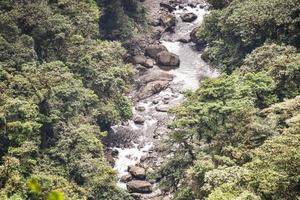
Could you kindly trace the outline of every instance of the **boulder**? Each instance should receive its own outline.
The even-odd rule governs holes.
[[[157,70],[155,71],[151,71],[145,74],[139,78],[139,83],[140,87],[138,91],[137,92],[136,96],[138,100],[144,99],[162,91],[162,90],[167,88],[169,84],[169,82],[173,80],[173,75],[170,74],[161,70]]]
[[[157,100],[153,100],[152,103],[154,104],[158,104],[160,102]]]
[[[168,3],[161,2],[160,4],[160,8],[161,7],[168,10],[168,12],[174,12],[172,11],[176,10],[176,8],[170,4]]]
[[[182,43],[187,43],[191,42],[191,39],[189,38],[181,38],[176,41],[178,41]]]
[[[146,56],[141,55],[137,55],[132,58],[132,63],[136,65],[140,64],[141,65],[147,68],[152,68],[154,65],[154,61],[151,59],[144,57]]]
[[[146,84],[145,86],[141,87],[139,91],[137,96],[138,100],[144,99],[149,97],[160,92],[168,87],[170,81],[154,81]]]
[[[146,173],[144,168],[136,166],[129,166],[128,168],[128,172],[135,178],[139,179],[143,179],[141,180],[145,179],[145,177]]]
[[[157,61],[160,65],[165,66],[169,66],[173,67],[171,66],[178,67],[180,64],[180,60],[178,55],[177,57],[177,55],[167,51],[164,51],[160,52],[157,56]]]
[[[160,26],[160,20],[158,19],[154,19],[152,20],[148,23],[148,24],[152,26]]]
[[[156,110],[159,112],[167,112],[169,109],[169,107],[167,106],[160,105],[156,107]]]
[[[198,27],[194,28],[190,33],[190,37],[192,41],[192,42],[197,43],[197,39],[198,40],[196,35],[198,30]]]
[[[125,174],[127,175],[123,175],[120,179],[120,182],[126,183],[132,180],[132,176],[129,174]]]
[[[104,155],[106,159],[111,166],[114,166],[115,164],[115,160],[111,150],[107,150],[109,151],[106,151]]]
[[[143,199],[142,195],[143,196],[142,194],[138,193],[131,193],[131,196],[136,200],[142,200]]]
[[[141,64],[146,62],[146,57],[142,55],[135,55],[137,56],[133,56],[132,59],[132,63],[135,64]]]
[[[161,25],[165,27],[167,29],[171,28],[171,27],[175,26],[177,21],[175,16],[174,15],[170,13],[165,12],[163,13],[162,13],[160,17],[160,21]]]
[[[148,46],[145,50],[146,55],[154,59],[156,59],[158,54],[163,51],[167,51],[167,48],[165,46],[161,45],[152,45]]]
[[[140,112],[144,112],[146,108],[143,106],[136,106],[135,109]]]
[[[154,61],[151,59],[146,59],[146,61],[147,62],[143,63],[146,68],[152,68],[154,65]]]
[[[139,80],[141,83],[142,84],[146,84],[150,82],[157,81],[168,81],[168,82],[173,80],[173,75],[170,74],[161,70],[157,70],[155,71],[149,72],[140,77]]]
[[[197,15],[193,13],[186,13],[182,15],[181,16],[182,21],[187,22],[191,22],[197,19]]]
[[[128,182],[126,186],[127,186],[128,191],[131,193],[151,193],[152,191],[152,186],[149,182],[145,181],[137,180],[133,180],[129,182]]]
[[[188,7],[189,6],[192,8],[196,8],[197,4],[195,3],[188,3]]]
[[[139,115],[137,116],[132,120],[137,124],[144,124],[145,120],[144,117],[143,117]]]

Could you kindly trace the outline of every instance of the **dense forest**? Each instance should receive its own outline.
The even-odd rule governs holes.
[[[187,101],[181,106],[173,109],[176,119],[172,126],[174,130],[164,148],[174,156],[165,163],[157,175],[161,180],[162,185],[167,188],[173,188],[177,191],[174,199],[181,200],[206,199],[211,200],[251,200],[267,200],[276,199],[295,200],[300,198],[300,95],[300,2],[296,0],[243,0],[221,1],[209,0],[213,7],[210,13],[206,17],[203,24],[197,29],[197,43],[202,44],[209,44],[201,57],[224,72],[216,79],[206,79],[197,91],[187,93]]]
[[[131,83],[133,74],[131,66],[123,63],[123,56],[126,52],[119,42],[105,41],[106,36],[105,31],[114,31],[118,36],[122,35],[122,39],[135,29],[133,24],[142,19],[143,13],[136,1],[104,1],[84,0],[80,1],[64,0],[1,0],[0,5],[0,127],[0,199],[44,199],[53,190],[57,190],[63,193],[66,199],[127,199],[126,194],[115,186],[116,174],[104,159],[101,140],[109,126],[117,122],[131,117],[131,103],[126,96]],[[27,189],[28,181],[35,193]],[[111,27],[100,27],[108,23]],[[127,21],[119,22],[119,18]]]
[[[132,103],[129,94],[134,82],[134,67],[124,61],[126,53],[123,43],[145,29],[147,11],[139,0],[0,0],[0,200],[133,200],[132,196],[127,191],[117,187],[117,173],[104,157],[105,146],[102,141],[112,125],[133,118]],[[210,5],[210,10],[203,22],[197,29],[195,41],[199,46],[206,46],[201,58],[221,72],[219,78],[206,78],[196,91],[187,91],[185,102],[169,111],[176,117],[169,127],[173,130],[161,146],[161,151],[169,155],[160,168],[146,175],[158,181],[163,191],[173,191],[175,200],[296,200],[300,198],[300,0],[206,0]]]

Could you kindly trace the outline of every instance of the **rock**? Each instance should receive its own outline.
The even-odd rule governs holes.
[[[128,182],[126,186],[127,186],[128,191],[131,193],[151,193],[152,191],[152,186],[149,182],[145,181],[137,180],[133,180],[129,182]]]
[[[145,120],[144,117],[140,116],[136,116],[133,120],[136,124],[144,124]]]
[[[160,102],[157,100],[153,100],[152,103],[154,104],[158,104]]]
[[[182,43],[188,43],[192,40],[189,38],[181,38],[176,41],[178,41]]]
[[[171,53],[167,51],[164,51],[160,52],[157,56],[157,61],[160,65],[165,66],[169,66],[173,67],[171,66],[178,67],[180,65],[180,61],[179,56],[178,56],[175,54]]]
[[[182,21],[187,22],[191,22],[197,19],[197,15],[193,13],[186,13],[182,15],[181,16]]]
[[[169,12],[172,12],[177,9],[171,5],[167,3],[161,2],[160,5],[160,7],[167,9]]]
[[[154,59],[156,59],[158,54],[163,51],[167,51],[167,48],[165,46],[161,45],[152,45],[148,46],[145,50],[146,55]]]
[[[150,21],[149,24],[149,25],[154,26],[160,26],[161,24],[160,25],[160,20],[158,19],[154,19]]]
[[[132,63],[136,65],[140,64],[141,65],[148,68],[152,68],[154,65],[154,61],[151,59],[149,59],[142,55],[137,55],[132,58]]]
[[[121,182],[126,183],[132,180],[132,176],[129,174],[125,174],[127,175],[123,175],[120,179]]]
[[[104,139],[103,137],[103,142],[108,146],[112,146],[121,148],[126,147],[131,147],[132,145],[132,141],[137,141],[135,140],[139,137],[138,133],[130,127],[121,125],[117,125],[119,126],[116,126],[108,132],[108,134]]]
[[[113,151],[110,150],[106,151],[104,155],[106,159],[111,166],[114,166],[115,164],[115,160],[113,154],[112,156],[112,152]]]
[[[167,100],[163,99],[163,103],[165,104],[169,104],[169,100]]]
[[[146,176],[145,170],[144,168],[136,166],[129,166],[128,168],[128,172],[135,178],[143,180],[144,178],[145,180],[145,174]]]
[[[132,63],[135,64],[141,64],[145,62],[146,62],[146,57],[142,55],[135,55],[137,56],[133,56],[132,59]]]
[[[156,110],[160,112],[166,112],[170,109],[169,108],[168,106],[160,105],[156,107]]]
[[[197,43],[197,39],[198,40],[196,35],[198,30],[198,27],[197,27],[193,29],[190,34],[190,39],[191,37],[192,42]]]
[[[140,158],[140,162],[142,162],[146,161],[148,157],[145,155],[144,155]]]
[[[112,151],[111,155],[115,158],[118,157],[119,153],[120,152],[116,149],[112,149],[111,151]]]
[[[197,5],[194,3],[188,3],[188,7],[189,6],[192,8],[196,8]]]
[[[137,65],[135,65],[135,70],[140,74],[142,74],[146,72],[147,70],[147,68],[139,64]]]
[[[168,95],[167,95],[162,98],[165,100],[170,100],[171,97]]]
[[[173,79],[173,75],[170,74],[161,70],[157,70],[155,71],[149,72],[140,77],[139,78],[139,79],[141,83],[142,84],[146,84],[150,82],[157,81],[172,81]]]
[[[142,194],[138,193],[131,193],[131,196],[136,200],[142,200],[143,198],[142,199]]]
[[[145,111],[145,107],[143,106],[136,106],[135,109],[140,112],[144,112]]]
[[[167,88],[169,84],[170,81],[153,81],[144,86],[140,89],[138,94],[137,96],[139,100],[144,99],[158,93],[163,90]]]
[[[175,26],[177,21],[175,16],[174,15],[170,13],[165,12],[161,14],[160,19],[161,25],[168,29],[174,26]]]
[[[169,86],[169,82],[173,80],[173,75],[170,74],[161,70],[156,70],[158,71],[153,71],[146,73],[142,76],[139,79],[139,83],[140,87],[136,94],[137,99],[139,100],[144,99],[158,93]]]
[[[152,68],[154,65],[154,61],[151,59],[146,59],[146,63],[145,61],[144,66],[148,68]]]

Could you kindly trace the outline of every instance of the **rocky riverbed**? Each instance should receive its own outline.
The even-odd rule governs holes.
[[[161,191],[157,188],[157,184],[155,180],[148,180],[146,174],[156,169],[162,163],[164,158],[160,152],[160,145],[163,140],[168,138],[169,129],[168,125],[174,117],[167,111],[171,108],[183,102],[184,98],[183,92],[186,90],[194,90],[198,87],[200,82],[206,77],[216,77],[218,74],[216,70],[210,68],[201,58],[201,53],[192,41],[191,36],[193,37],[193,29],[201,23],[206,12],[207,5],[200,1],[177,0],[175,1],[158,1],[146,0],[145,5],[149,13],[149,21],[151,32],[142,39],[137,39],[128,46],[128,50],[129,54],[127,60],[134,64],[136,72],[136,83],[131,95],[134,102],[133,119],[129,121],[113,127],[106,139],[106,144],[110,147],[106,154],[108,158],[118,172],[120,180],[118,185],[128,190],[135,199],[148,199],[163,200],[170,199],[172,195]]]

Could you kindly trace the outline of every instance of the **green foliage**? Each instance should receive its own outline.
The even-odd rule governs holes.
[[[129,38],[138,33],[138,28],[139,24],[144,25],[146,17],[144,8],[142,6],[140,1],[136,0],[98,0],[97,3],[103,7],[103,14],[100,19],[100,30],[103,37],[110,40],[114,40],[118,39],[123,40],[129,39]]]
[[[60,192],[54,191],[52,192],[48,195],[47,200],[64,200],[64,197],[62,193]]]
[[[34,1],[8,0],[0,3],[0,122],[0,199],[31,199],[35,200],[42,199],[88,199],[92,200],[105,199],[127,199],[128,193],[116,188],[116,173],[108,164],[104,157],[102,139],[112,124],[132,117],[130,100],[125,97],[131,85],[133,72],[130,65],[123,64],[123,57],[125,51],[118,42],[109,42],[100,40],[99,29],[100,8],[95,0],[86,0],[75,2],[68,0],[47,1],[43,0]]]
[[[203,53],[202,57],[213,64],[223,69],[226,74],[221,74],[218,78],[204,80],[198,90],[186,94],[187,100],[183,104],[172,111],[176,117],[170,127],[174,130],[169,138],[165,141],[166,151],[171,156],[169,160],[163,164],[158,172],[162,185],[175,191],[175,199],[244,200],[263,200],[282,199],[293,200],[299,198],[299,154],[300,150],[299,131],[300,118],[299,111],[300,78],[299,36],[299,4],[295,0],[287,1],[274,0],[270,1],[242,0],[234,0],[228,5],[222,5],[223,1],[211,2],[218,10],[212,10],[206,18],[197,33],[198,43],[208,42],[208,47]],[[188,161],[183,162],[182,156]]]
[[[229,5],[232,0],[207,0],[208,3],[215,9],[219,9],[223,8],[228,5]]]
[[[41,193],[41,188],[37,180],[36,179],[32,179],[30,180],[29,180],[27,184],[30,191],[31,192],[35,194],[40,195]]]
[[[292,98],[300,94],[300,79],[299,81],[300,73],[300,66],[299,59],[300,54],[296,52],[296,48],[289,46],[281,46],[273,44],[267,45],[258,48],[250,54],[246,58],[243,65],[242,64],[241,70],[246,72],[251,71],[265,71],[272,77],[276,84],[275,92],[281,101],[285,98]]]
[[[285,1],[277,0],[264,0],[260,1],[254,0],[233,0],[227,7],[222,10],[215,10],[211,12],[199,29],[197,34],[200,41],[205,41],[209,43],[209,47],[205,53],[205,58],[212,63],[227,72],[231,72],[242,64],[242,60],[247,54],[267,41],[271,41],[279,43],[284,43],[292,45],[298,48],[300,47],[299,40],[299,23],[300,19],[299,10],[300,9],[298,0],[289,0]]]

